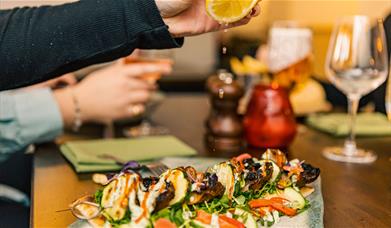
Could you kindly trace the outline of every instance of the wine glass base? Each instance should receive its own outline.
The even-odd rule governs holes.
[[[153,126],[148,122],[144,122],[138,126],[125,129],[124,131],[124,135],[127,137],[132,137],[151,136],[166,135],[170,133],[168,128],[161,126]]]
[[[374,162],[377,158],[377,155],[372,152],[372,151],[361,149],[356,149],[356,152],[352,155],[346,155],[344,152],[344,148],[342,147],[326,147],[323,152],[323,156],[331,160],[350,163],[370,163]]]

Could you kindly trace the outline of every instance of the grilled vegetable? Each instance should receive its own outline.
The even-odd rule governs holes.
[[[221,197],[224,194],[225,190],[224,186],[219,182],[217,182],[213,184],[215,185],[208,185],[204,188],[206,189],[199,192],[192,192],[190,195],[188,203],[191,205],[196,204],[201,202],[205,202],[217,197]]]
[[[268,182],[272,182],[277,181],[275,180],[279,177],[281,170],[275,162],[271,160],[260,160],[259,163],[262,167],[266,165],[267,163],[271,163],[272,165],[272,169],[273,169],[271,177],[268,181]]]
[[[190,226],[194,228],[212,228],[212,226],[208,224],[205,224],[201,222],[196,220],[192,220],[190,223]]]
[[[300,193],[293,189],[294,188],[288,187],[290,188],[285,188],[283,194],[284,198],[288,200],[289,202],[290,207],[297,209],[301,209],[305,207],[305,199]]]
[[[320,170],[296,159],[287,162],[285,154],[276,150],[268,150],[260,161],[248,154],[244,154],[225,162],[215,165],[206,172],[198,172],[192,167],[181,167],[168,170],[159,177],[151,177],[143,178],[133,170],[135,164],[130,164],[128,169],[122,171],[111,178],[107,178],[107,185],[95,195],[97,205],[91,204],[100,217],[89,219],[90,224],[98,224],[95,220],[100,222],[98,227],[179,227],[211,228],[217,226],[223,228],[255,228],[259,225],[270,225],[277,223],[281,214],[292,216],[306,208],[307,202],[301,193],[310,194],[314,189],[304,185],[315,180],[319,176]]]
[[[239,216],[238,221],[243,223],[244,224],[246,228],[257,228],[258,226],[256,220],[252,214],[242,209],[238,208],[236,208],[234,212],[235,215]]]
[[[227,162],[224,162],[214,166],[211,171],[217,174],[218,180],[225,188],[224,194],[228,196],[230,200],[233,196],[235,189],[235,179],[234,172],[233,168],[231,164]]]
[[[166,181],[172,184],[174,188],[175,191],[174,198],[170,200],[169,205],[174,205],[178,203],[180,203],[184,201],[188,195],[190,186],[190,184],[187,178],[186,179],[186,174],[184,171],[177,169],[173,169],[175,170],[169,170],[169,173],[167,174]]]
[[[230,218],[224,215],[218,215],[214,214],[212,215],[202,210],[198,210],[200,211],[197,211],[197,215],[196,220],[206,225],[210,225],[213,227],[216,225],[221,228],[245,228],[244,224],[232,218]],[[214,215],[217,219],[217,224],[214,224],[213,217]]]
[[[276,163],[277,166],[281,168],[287,163],[287,159],[285,154],[281,151],[276,149],[269,149],[262,155],[262,159],[265,160],[270,160]]]
[[[166,188],[156,199],[156,204],[154,210],[154,212],[156,212],[170,205],[171,200],[173,200],[175,196],[175,190],[173,185],[171,182],[167,182],[169,183],[166,183]]]
[[[138,188],[138,174],[124,174],[115,179],[111,182],[104,188],[101,201],[101,205],[104,209],[103,214],[111,220],[116,221],[123,219],[125,215],[128,210],[128,193],[131,188]]]
[[[285,206],[286,201],[284,198],[276,197],[272,197],[274,198],[266,199],[258,199],[252,200],[249,202],[249,206],[252,208],[266,208],[268,207],[281,212],[289,216],[294,216],[296,213],[296,209],[291,207]]]
[[[155,177],[147,177],[142,179],[143,187],[147,189],[152,185],[156,184],[159,180],[159,178]]]
[[[176,228],[176,224],[171,222],[170,220],[163,218],[161,218],[157,220],[154,224],[154,228]]]
[[[273,172],[273,166],[271,162],[267,162],[263,163],[255,163],[254,164],[257,168],[259,164],[259,168],[248,172],[244,179],[246,184],[244,189],[243,190],[245,191],[252,190],[254,191],[259,190],[272,178]]]
[[[303,172],[299,176],[297,180],[296,185],[298,187],[302,187],[309,183],[310,183],[316,180],[320,174],[320,170],[319,168],[315,168],[309,164],[305,163],[304,163],[300,165],[303,169]]]

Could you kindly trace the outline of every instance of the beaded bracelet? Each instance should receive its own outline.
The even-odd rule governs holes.
[[[75,94],[72,89],[71,96],[72,94],[72,98],[74,105],[74,119],[72,127],[72,130],[77,133],[82,125],[81,111],[80,107],[79,102]]]

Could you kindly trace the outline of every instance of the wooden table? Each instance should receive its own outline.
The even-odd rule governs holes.
[[[323,147],[344,143],[342,139],[336,139],[300,125],[299,133],[290,148],[289,156],[303,159],[316,166],[321,168],[322,188],[325,205],[324,223],[326,227],[391,227],[391,138],[367,138],[358,140],[358,145],[373,150],[378,154],[378,159],[374,164],[366,165],[341,163],[327,160],[320,155]],[[55,212],[65,208],[75,199],[86,194],[93,193],[97,187],[90,179],[90,175],[77,175],[62,156],[54,144],[48,144],[38,148],[34,161],[33,195],[32,218],[31,224],[35,227],[64,227],[72,223],[76,219],[68,212]],[[202,155],[207,155],[204,151],[203,143],[204,121],[208,113],[208,105],[206,97],[202,95],[182,95],[170,95],[154,114],[154,118],[157,122],[169,127],[172,133],[199,151]]]

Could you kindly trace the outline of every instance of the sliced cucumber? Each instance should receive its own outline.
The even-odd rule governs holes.
[[[260,160],[259,162],[261,165],[261,167],[264,166],[265,163],[268,162],[272,163],[273,171],[272,176],[269,180],[268,182],[275,182],[279,176],[281,171],[277,164],[274,161],[270,160]]]
[[[191,227],[198,228],[211,228],[211,225],[202,223],[202,222],[196,220],[192,220],[190,223]]]
[[[175,195],[173,199],[169,202],[169,205],[175,205],[175,204],[183,202],[185,200],[189,193],[190,188],[190,184],[186,177],[186,174],[182,171],[177,169],[173,169],[175,170],[172,170],[167,174],[166,179],[167,181],[172,183],[175,190]]]
[[[236,208],[234,214],[239,216],[238,221],[244,223],[245,227],[248,228],[256,228],[258,227],[257,222],[253,215],[250,213],[242,209]]]
[[[301,209],[305,207],[305,198],[302,196],[303,195],[292,188],[290,186],[289,188],[285,188],[283,193],[284,197],[285,198],[290,201],[290,207],[297,209]]]
[[[228,162],[224,162],[214,166],[213,169],[216,174],[218,178],[218,181],[225,187],[225,191],[224,194],[228,196],[229,199],[232,199],[233,196],[235,191],[235,178],[233,168]]]

